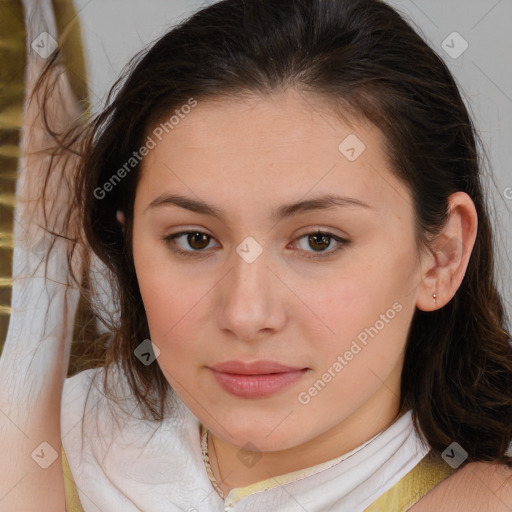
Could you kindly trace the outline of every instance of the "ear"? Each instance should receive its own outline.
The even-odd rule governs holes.
[[[467,194],[462,192],[456,192],[449,197],[449,216],[443,230],[431,244],[431,252],[422,256],[421,264],[422,272],[422,282],[418,289],[416,306],[422,311],[433,311],[441,308],[451,300],[460,286],[465,275],[469,261],[476,239],[478,224],[477,212],[473,202]]]
[[[121,227],[124,235],[125,227],[125,219],[124,212],[121,210],[117,210],[116,214],[116,218],[117,220],[121,225]]]

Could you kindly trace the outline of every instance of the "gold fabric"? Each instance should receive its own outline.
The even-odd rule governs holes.
[[[13,215],[15,187],[19,154],[19,131],[23,123],[22,109],[24,96],[25,44],[25,35],[23,11],[20,1],[10,0],[5,0],[0,3],[0,158],[0,344],[3,345],[7,332],[10,310],[12,281]]]
[[[456,471],[452,468],[438,455],[436,455],[431,451],[408,473],[396,484],[368,507],[363,512],[404,512],[408,510],[437,485]]]
[[[80,502],[77,489],[72,475],[66,455],[63,446],[62,449],[62,460],[64,476],[64,480],[66,499],[66,512],[84,512]]]

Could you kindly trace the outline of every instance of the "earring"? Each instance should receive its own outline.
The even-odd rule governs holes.
[[[437,298],[436,293],[433,293],[434,304],[435,302],[436,304],[436,296]]]

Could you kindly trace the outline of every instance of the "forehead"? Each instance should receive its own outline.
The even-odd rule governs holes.
[[[242,95],[210,97],[199,101],[190,113],[180,116],[164,115],[160,125],[163,138],[171,132],[176,143],[187,142],[182,149],[205,147],[246,151],[245,152],[275,151],[283,152],[287,146],[296,149],[297,143],[303,142],[311,146],[319,146],[320,138],[337,148],[343,134],[359,132],[361,136],[370,132],[372,138],[383,138],[379,130],[363,118],[356,119],[347,112],[337,109],[332,101],[322,96],[309,94],[291,89],[264,96],[248,93]],[[173,126],[164,123],[173,116]],[[159,130],[158,125],[152,131]],[[377,140],[377,146],[383,141]]]
[[[188,114],[182,115],[172,129],[160,130],[160,140],[153,135],[158,126],[151,128],[147,134],[155,139],[156,145],[143,160],[140,186],[147,202],[166,188],[178,191],[210,196],[215,193],[220,202],[247,204],[257,198],[269,203],[281,203],[311,194],[331,192],[352,196],[381,208],[387,208],[400,197],[410,204],[408,189],[392,173],[385,150],[385,138],[379,129],[367,121],[347,115],[342,117],[327,99],[288,90],[269,96],[224,97],[200,101]]]

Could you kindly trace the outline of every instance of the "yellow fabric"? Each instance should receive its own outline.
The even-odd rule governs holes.
[[[83,509],[79,499],[78,492],[67,459],[64,449],[62,446],[62,460],[64,476],[65,491],[66,497],[66,512],[83,512]]]
[[[366,512],[404,512],[408,510],[439,483],[456,471],[449,466],[440,456],[436,455],[431,451],[408,473],[390,489],[363,511]]]
[[[12,222],[19,151],[19,131],[23,123],[22,110],[24,94],[24,77],[26,49],[25,44],[25,31],[23,17],[23,9],[19,0],[1,0],[0,5],[0,162],[0,352],[7,333],[9,318],[11,312],[12,266]]]
[[[370,505],[364,512],[404,512],[408,510],[439,483],[455,471],[438,456],[430,452],[408,473],[390,489]],[[273,488],[295,479],[302,472],[298,471],[285,476],[262,481],[236,490],[229,501],[231,505],[256,492]]]

